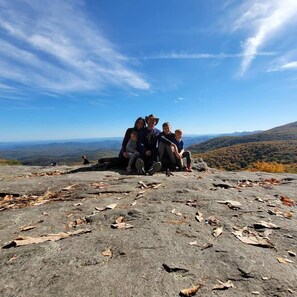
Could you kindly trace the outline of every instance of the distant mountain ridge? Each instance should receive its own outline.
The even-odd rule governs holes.
[[[193,154],[192,156],[201,157],[212,167],[220,168],[228,170],[238,170],[247,168],[258,161],[273,162],[292,165],[295,168],[297,168],[297,122],[293,122],[285,125],[276,127],[265,131],[249,135],[238,137],[227,136],[223,137],[218,137],[189,147]]]
[[[190,146],[189,149],[194,153],[203,153],[212,150],[225,147],[247,143],[254,142],[270,141],[291,140],[297,140],[297,121],[284,125],[280,126],[264,131],[243,136],[226,136],[214,138],[199,144]]]

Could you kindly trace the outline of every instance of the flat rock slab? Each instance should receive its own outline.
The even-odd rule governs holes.
[[[297,259],[293,256],[297,251],[297,205],[288,206],[282,202],[281,197],[287,197],[297,202],[297,175],[242,172],[229,172],[211,171],[187,173],[178,172],[168,178],[163,172],[150,176],[127,175],[123,172],[82,170],[78,167],[44,167],[6,166],[0,168],[0,246],[5,248],[0,248],[0,296],[7,296],[148,296],[178,296],[182,289],[199,287],[196,296],[251,296],[256,292],[261,296],[297,296]],[[237,201],[241,208],[232,207],[216,201]],[[268,242],[267,247],[257,246],[257,241]],[[233,283],[222,291],[213,288]],[[253,240],[253,245],[247,243],[247,237]],[[124,228],[111,228],[118,223]],[[277,229],[265,228],[276,225]]]

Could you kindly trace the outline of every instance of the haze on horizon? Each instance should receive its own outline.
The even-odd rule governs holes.
[[[271,0],[227,1],[213,0],[189,1],[171,0],[157,1],[133,0],[129,1],[107,0],[42,0],[0,0],[0,142],[6,141],[78,139],[122,136],[127,128],[133,126],[135,118],[153,113],[160,118],[159,129],[164,121],[169,121],[174,128],[182,128],[185,134],[214,134],[244,131],[265,130],[296,121],[297,101],[297,39],[295,35],[297,27],[297,0]]]

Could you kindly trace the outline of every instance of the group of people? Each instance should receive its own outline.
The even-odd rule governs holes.
[[[156,128],[156,126],[160,120],[152,114],[144,118],[140,117],[137,119],[133,128],[128,128],[123,139],[122,146],[119,156],[127,165],[126,170],[130,174],[135,166],[137,174],[144,174],[148,173],[151,175],[163,169],[172,170],[182,170],[192,172],[191,155],[189,151],[184,150],[184,144],[182,138],[182,130],[177,129],[174,134],[171,130],[170,123],[166,122],[162,125],[162,132]],[[184,157],[186,160],[184,163]]]

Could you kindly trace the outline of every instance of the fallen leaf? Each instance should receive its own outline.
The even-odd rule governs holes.
[[[108,209],[112,209],[116,208],[117,204],[111,204],[109,205],[108,205],[104,208]]]
[[[103,182],[98,182],[100,183],[94,182],[96,183],[91,183],[91,186],[96,189],[101,189],[105,188],[109,186],[108,184],[104,184]]]
[[[135,201],[130,204],[133,206],[135,206],[137,203],[137,201]]]
[[[198,212],[197,211],[195,218],[198,222],[202,222],[203,221],[203,217],[202,213]]]
[[[287,251],[290,256],[295,257],[296,257],[296,253],[292,251],[289,250]]]
[[[169,273],[176,272],[180,272],[184,273],[189,271],[188,269],[184,268],[177,267],[173,266],[170,267],[170,266],[164,263],[163,265],[162,263],[163,268]]]
[[[177,211],[178,210],[174,209],[170,212],[178,216],[182,216],[182,213]]]
[[[179,294],[181,295],[179,296],[194,296],[202,286],[202,285],[199,284],[198,286],[194,286],[190,288],[182,289]]]
[[[278,257],[275,259],[277,259],[279,263],[286,264],[287,264],[287,259],[286,259],[282,257]]]
[[[201,248],[201,250],[203,250],[207,249],[214,246],[213,245],[212,243],[206,243],[208,244],[204,244]]]
[[[71,232],[63,232],[56,234],[50,234],[38,237],[20,237],[3,246],[2,249],[20,246],[42,243],[48,241],[57,241],[72,236],[86,233],[90,233],[92,231],[89,229],[81,229]]]
[[[70,185],[62,189],[61,191],[70,191],[76,187],[78,186],[75,184],[72,185]]]
[[[189,242],[189,245],[194,246],[198,246],[198,245],[197,241],[192,241],[194,242]]]
[[[111,225],[112,228],[121,229],[127,229],[134,228],[134,226],[130,224],[123,222],[119,223],[116,223]]]
[[[209,216],[205,221],[206,224],[210,224],[212,226],[217,226],[219,223],[219,219],[217,219],[217,218],[213,216]]]
[[[217,201],[217,203],[224,204],[226,204],[229,208],[233,209],[237,209],[241,208],[242,204],[237,201],[229,200],[225,200],[227,201]]]
[[[266,238],[262,238],[260,237],[256,234],[248,230],[247,227],[246,227],[237,230],[231,233],[234,235],[235,235],[235,237],[241,241],[246,244],[254,245],[262,247],[274,248],[274,245]]]
[[[280,226],[274,224],[269,222],[261,221],[259,222],[254,224],[254,228],[257,229],[267,228],[272,229],[280,229]]]
[[[26,231],[36,228],[36,226],[32,226],[34,225],[30,226],[27,226],[21,227],[21,231]]]
[[[73,206],[77,207],[82,205],[82,203],[77,203],[73,205]]]
[[[215,238],[219,237],[222,233],[223,229],[223,226],[219,226],[221,227],[214,228],[212,232],[212,234]]]
[[[115,223],[117,223],[118,224],[123,222],[124,221],[124,217],[122,216],[118,217],[115,221]]]
[[[281,196],[281,200],[284,205],[291,207],[295,205],[296,204],[294,200],[286,196]]]
[[[187,200],[185,204],[192,207],[197,207],[197,200],[188,200],[188,202]]]
[[[143,181],[139,181],[138,184],[139,184],[144,188],[148,189],[149,188]]]
[[[223,282],[219,280],[216,280],[220,283],[216,285],[211,289],[214,290],[225,290],[231,288],[235,287],[234,286],[234,285],[231,280],[226,281],[228,282]]]
[[[113,254],[112,253],[111,249],[107,249],[103,251],[102,250],[102,255],[108,257],[112,257]]]
[[[261,293],[258,291],[252,291],[251,294],[255,295],[259,295]]]

